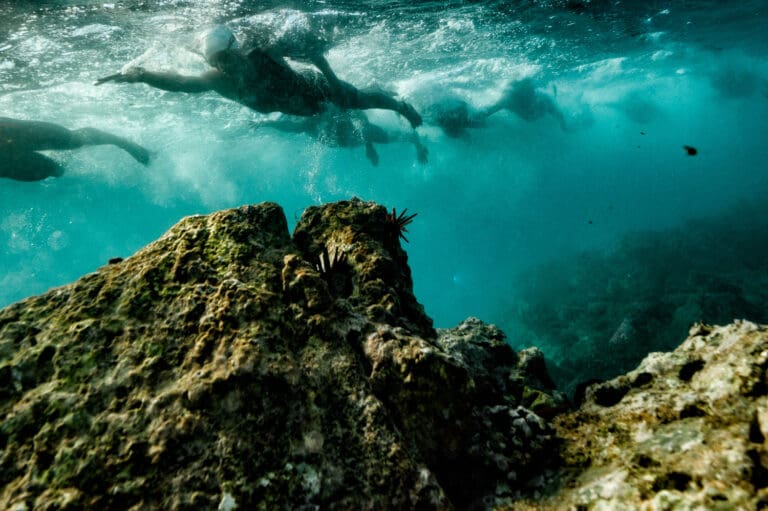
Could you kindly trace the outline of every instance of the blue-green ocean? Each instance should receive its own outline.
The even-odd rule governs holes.
[[[119,256],[126,257],[154,239],[184,216],[270,200],[281,204],[292,227],[305,207],[354,196],[416,214],[405,246],[413,272],[416,295],[438,327],[450,327],[470,315],[500,325],[514,347],[537,345],[543,348],[560,380],[609,372],[602,359],[620,358],[677,345],[693,321],[726,322],[738,317],[768,322],[768,2],[697,0],[340,1],[275,2],[242,0],[0,1],[0,117],[54,122],[69,128],[95,127],[133,140],[154,152],[146,168],[112,145],[45,153],[67,168],[64,176],[31,183],[0,179],[0,307],[71,281]],[[166,92],[140,84],[93,84],[97,78],[134,66],[198,75],[209,67],[191,48],[197,33],[215,24],[227,24],[244,40],[258,30],[322,30],[329,41],[326,57],[341,78],[359,87],[380,87],[413,104],[426,120],[417,131],[430,155],[421,165],[407,141],[379,145],[379,166],[371,165],[362,147],[339,148],[302,133],[285,133],[266,127],[278,114],[262,115],[216,95]],[[504,110],[459,137],[448,137],[429,116],[434,103],[451,98],[480,109],[495,102],[509,83],[529,77],[562,113],[567,129],[552,115],[528,119]],[[367,111],[371,120],[393,132],[408,133],[410,125],[390,111]]]

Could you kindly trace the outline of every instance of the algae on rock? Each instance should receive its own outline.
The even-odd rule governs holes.
[[[738,321],[723,327],[694,325],[688,338],[674,352],[649,354],[636,369],[611,381],[587,388],[585,401],[579,410],[558,416],[553,422],[561,440],[563,465],[550,479],[551,488],[537,498],[527,498],[508,505],[509,510],[607,509],[619,511],[650,510],[754,510],[768,507],[768,355],[768,327]]]
[[[354,200],[307,209],[291,238],[281,207],[268,203],[186,218],[132,257],[103,267],[75,282],[0,310],[0,507],[7,509],[201,509],[391,508],[460,509],[515,491],[551,457],[556,447],[547,422],[521,405],[525,404],[550,417],[566,403],[554,389],[535,353],[515,354],[494,329],[474,319],[438,335],[413,293],[407,259],[381,205]],[[342,254],[332,270],[317,263],[322,252]]]

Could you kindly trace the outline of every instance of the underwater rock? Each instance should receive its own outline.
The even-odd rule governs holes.
[[[490,401],[507,400],[512,404],[519,403],[531,410],[541,417],[550,418],[570,408],[566,395],[557,390],[547,371],[543,353],[535,347],[515,353],[506,341],[506,336],[497,326],[486,324],[472,316],[453,329],[438,329],[438,343],[464,365],[484,398]]]
[[[291,238],[282,208],[270,203],[185,218],[159,239],[130,257],[115,261],[72,283],[0,310],[0,508],[5,509],[464,509],[493,501],[494,495],[511,495],[553,458],[557,448],[550,426],[528,407],[550,417],[566,403],[554,390],[538,350],[514,353],[497,328],[472,318],[454,329],[436,331],[414,296],[407,258],[399,243],[398,226],[387,219],[387,209],[372,203],[354,200],[306,209]]]
[[[674,352],[649,354],[636,369],[618,378],[587,387],[585,401],[579,410],[558,416],[553,423],[561,442],[562,469],[548,476],[548,489],[533,497],[527,497],[503,508],[511,510],[611,509],[619,511],[645,509],[764,509],[768,504],[768,449],[765,442],[768,426],[768,327],[744,321],[738,321],[728,326],[716,327],[700,324],[693,327],[688,338]]]

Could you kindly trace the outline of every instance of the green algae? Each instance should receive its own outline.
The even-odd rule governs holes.
[[[436,508],[460,507],[493,491],[500,480],[508,487],[506,466],[537,468],[537,458],[552,449],[550,434],[542,428],[524,444],[516,440],[522,432],[498,417],[513,413],[518,398],[506,394],[507,379],[521,370],[513,365],[487,365],[473,369],[458,352],[438,346],[432,323],[414,297],[406,256],[387,224],[385,207],[355,200],[309,209],[290,238],[282,209],[270,203],[184,219],[156,242],[117,264],[109,265],[71,285],[0,311],[0,412],[0,441],[5,448],[0,461],[0,508],[34,501],[38,507],[167,509],[216,508],[226,495],[241,509],[298,508],[302,506]],[[349,259],[339,270],[345,285],[333,286],[312,262],[327,243],[343,248]],[[475,323],[469,330],[482,337],[483,328]]]

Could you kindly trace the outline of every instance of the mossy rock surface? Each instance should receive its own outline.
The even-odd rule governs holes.
[[[268,203],[186,218],[132,257],[103,267],[73,283],[7,307],[0,314],[0,509],[310,509],[436,509],[465,508],[514,491],[552,459],[555,446],[548,423],[522,406],[523,395],[533,405],[561,406],[564,402],[535,367],[513,352],[492,328],[475,319],[439,334],[412,293],[412,279],[396,228],[382,205],[354,200],[307,209],[291,236],[281,207]],[[334,254],[333,264],[321,264],[322,253]]]
[[[636,369],[615,379],[587,387],[584,402],[578,410],[560,415],[553,422],[561,442],[562,467],[548,475],[549,488],[531,497],[511,502],[502,509],[520,511],[527,510],[599,509],[622,511],[647,510],[731,510],[765,509],[768,501],[768,327],[738,320],[727,326],[715,327],[699,324],[692,328],[689,336],[674,352],[649,354]]]

